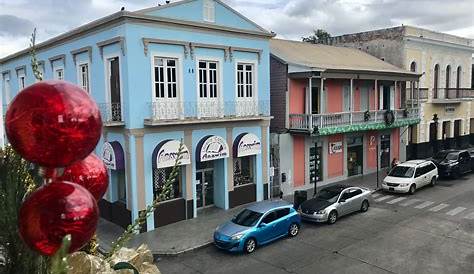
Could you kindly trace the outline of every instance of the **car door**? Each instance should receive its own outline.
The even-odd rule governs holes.
[[[350,193],[349,190],[351,189],[347,189],[342,192],[341,193],[338,200],[338,212],[339,216],[342,216],[347,214],[351,212],[350,206],[351,206],[349,202],[350,197]]]
[[[421,165],[416,168],[415,173],[414,183],[415,183],[417,188],[419,188],[423,186],[425,177],[424,179],[425,174],[423,174],[423,166]]]
[[[469,166],[469,157],[470,157],[468,152],[464,151],[465,152],[461,152],[460,157],[461,157],[462,165],[462,172],[464,173],[468,172],[470,167]]]
[[[350,197],[348,201],[350,204],[350,212],[354,212],[360,210],[362,203],[362,195],[363,191],[359,188],[354,188],[350,190]]]
[[[265,243],[273,239],[278,236],[278,232],[276,228],[277,213],[276,210],[271,210],[265,214],[258,226],[258,237],[257,241],[260,243]]]
[[[277,214],[276,227],[279,236],[287,234],[290,224],[291,221],[289,217],[290,209],[288,208],[281,208],[276,211]]]

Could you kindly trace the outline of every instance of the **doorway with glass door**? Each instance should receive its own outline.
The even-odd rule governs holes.
[[[198,209],[210,207],[214,206],[214,174],[213,161],[209,161],[207,162],[200,162],[197,167],[196,174],[196,195],[197,207]]]

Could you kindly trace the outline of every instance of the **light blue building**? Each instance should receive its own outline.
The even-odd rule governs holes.
[[[147,230],[181,220],[193,218],[206,213],[201,209],[212,206],[226,210],[241,204],[264,199],[268,196],[269,170],[269,39],[274,36],[219,0],[185,0],[133,12],[120,11],[38,44],[38,57],[46,79],[62,79],[78,84],[88,91],[100,106],[104,121],[103,135],[95,152],[103,158],[110,170],[110,184],[108,192],[100,203],[101,213],[104,218],[125,226],[150,204],[163,185],[165,176],[170,173],[180,142],[184,143],[184,156],[179,175],[169,200],[161,203],[155,215],[147,219]],[[27,49],[0,59],[0,67],[3,104],[7,105],[22,88],[35,82]]]

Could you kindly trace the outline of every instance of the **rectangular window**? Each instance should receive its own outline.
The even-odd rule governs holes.
[[[177,98],[178,91],[177,74],[177,60],[167,58],[155,57],[154,62],[154,76],[155,98]]]
[[[209,22],[215,22],[215,5],[213,0],[204,0],[203,5],[203,20]]]
[[[59,69],[55,69],[55,74],[54,76],[56,80],[64,80],[64,70],[61,68],[57,68]]]
[[[18,72],[18,81],[19,89],[20,91],[25,88],[25,77],[26,79],[24,72],[22,71],[20,72]]]
[[[201,98],[217,98],[218,94],[218,86],[217,75],[218,63],[211,61],[199,61],[199,94]]]
[[[252,64],[244,64],[241,63],[237,64],[237,97],[240,98],[250,98],[254,97],[254,77],[255,79],[254,72],[254,65]]]
[[[90,91],[89,88],[89,66],[86,62],[86,64],[83,64],[79,65],[78,70],[79,75],[78,76],[79,80],[79,84],[82,88],[83,89],[88,92]]]
[[[3,92],[5,100],[5,104],[7,104],[7,106],[10,102],[10,76],[8,74],[4,74],[3,77]]]

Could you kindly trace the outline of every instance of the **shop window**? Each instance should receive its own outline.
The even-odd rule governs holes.
[[[246,156],[248,157],[235,158],[234,161],[234,186],[237,186],[247,184],[254,183],[253,157],[251,156]]]
[[[172,171],[173,167],[168,167],[170,168],[153,169],[153,188],[154,196],[155,198],[162,193],[165,185],[166,179],[169,178]],[[171,191],[167,197],[164,199],[167,200],[179,198],[183,195],[182,194],[180,180],[180,172],[178,172],[178,176],[175,179],[172,184]]]

